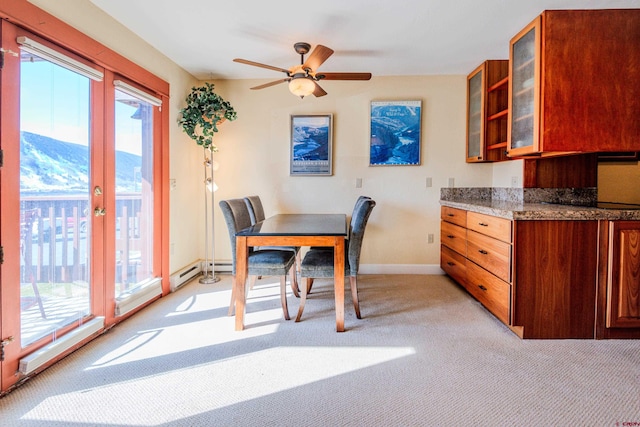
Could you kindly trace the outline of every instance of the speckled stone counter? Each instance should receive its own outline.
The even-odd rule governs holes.
[[[595,204],[595,192],[591,189],[520,189],[470,188],[442,188],[440,205],[515,220],[640,220],[640,210],[622,210],[602,209],[589,206]],[[576,203],[577,205],[560,203]]]

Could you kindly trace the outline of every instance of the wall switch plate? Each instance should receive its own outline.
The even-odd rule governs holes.
[[[428,242],[429,244],[433,244],[434,242],[434,234],[430,233],[428,235]]]
[[[356,178],[355,187],[358,188],[362,188],[362,178]]]
[[[451,188],[455,187],[455,178],[449,178],[448,181],[448,187]]]
[[[427,188],[433,187],[432,186],[432,179],[431,177],[427,177],[425,181],[425,184]]]

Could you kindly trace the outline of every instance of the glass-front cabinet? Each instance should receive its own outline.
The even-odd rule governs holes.
[[[508,60],[488,60],[481,64],[468,76],[467,89],[467,162],[490,162],[506,160],[508,99]]]
[[[468,76],[467,83],[467,153],[466,157],[468,162],[474,162],[483,161],[482,150],[484,143],[484,78],[486,65],[483,63]]]
[[[539,17],[513,38],[510,45],[510,72],[509,91],[511,95],[509,99],[508,142],[508,152],[510,156],[539,152],[540,95],[540,44],[541,18]]]

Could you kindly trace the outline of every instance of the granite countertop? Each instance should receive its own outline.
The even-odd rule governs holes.
[[[492,197],[490,193],[468,191],[460,193],[441,192],[441,205],[513,220],[640,220],[640,210],[603,209],[590,206],[578,206],[569,204],[557,203],[554,199],[553,203],[541,201],[529,202],[512,197],[500,198]]]

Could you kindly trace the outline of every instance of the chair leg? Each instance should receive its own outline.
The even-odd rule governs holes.
[[[250,283],[249,290],[253,290],[257,279],[259,279],[263,276],[259,276],[253,275],[255,276],[250,276]]]
[[[236,291],[235,286],[235,275],[233,275],[232,278],[231,296],[229,308],[228,312],[228,316],[233,316],[235,311],[235,295]]]
[[[305,286],[302,286],[302,290],[300,299],[300,303],[298,313],[295,321],[298,322],[302,319],[301,318],[306,300],[307,294],[307,290],[311,287],[310,283],[314,280],[311,278],[307,278],[306,280],[307,282]]]
[[[358,298],[357,283],[357,277],[355,276],[350,276],[350,284],[352,299],[356,315],[358,319],[361,319],[361,315]]]
[[[295,265],[293,265],[290,270],[291,280],[291,288],[294,295],[298,298],[300,297],[299,288],[297,278],[297,270]]]
[[[313,278],[307,278],[307,294],[311,293],[311,290],[314,280]]]
[[[235,299],[236,295],[235,284],[235,276],[236,275],[232,276],[232,287],[231,298],[228,312],[228,316],[233,316],[235,312]],[[254,275],[249,277],[251,285],[250,284],[250,289],[253,289],[253,287],[256,281],[257,276]],[[245,298],[248,291],[249,289],[245,288],[246,289]]]
[[[280,279],[281,302],[282,304],[283,312],[285,320],[290,320],[288,309],[286,294],[286,276],[281,276]]]

